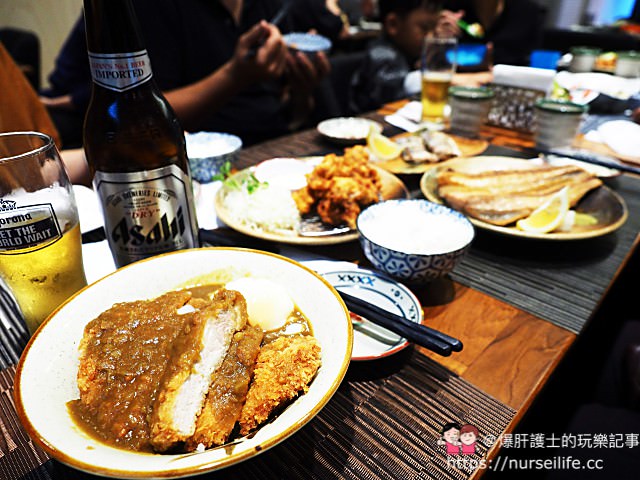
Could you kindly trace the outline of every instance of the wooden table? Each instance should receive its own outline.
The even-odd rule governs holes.
[[[438,302],[445,293],[436,294],[436,298],[422,298],[426,321],[429,325],[455,337],[464,339],[465,347],[461,353],[444,358],[426,351],[432,358],[506,404],[518,411],[518,418],[524,413],[547,378],[575,339],[576,335],[475,290],[453,282],[450,302],[442,305],[429,305],[429,301]],[[328,150],[335,151],[336,146],[326,142],[312,129],[246,148],[241,152],[238,168],[243,168],[272,157],[314,155]],[[533,145],[531,136],[487,126],[481,133],[497,145],[529,147]],[[327,256],[362,263],[366,262],[358,245],[317,249]],[[381,114],[396,110],[403,101],[381,110]]]
[[[450,280],[433,283],[428,289],[415,291],[424,307],[425,323],[464,341],[464,351],[445,358],[424,350],[426,355],[476,387],[516,411],[516,415],[503,433],[511,432],[530,406],[543,386],[577,337],[571,332],[484,293]],[[243,168],[273,157],[316,155],[331,151],[338,152],[343,149],[326,142],[312,129],[243,149],[237,167]],[[531,136],[495,128],[485,128],[481,133],[494,144],[514,148],[526,148],[532,145]],[[368,266],[356,241],[338,246],[324,247],[309,247],[310,251],[336,259],[353,261]],[[401,102],[369,116],[380,119],[381,115],[399,108]],[[416,178],[402,178],[415,194],[418,188]],[[620,266],[620,272],[638,243],[638,236]],[[497,443],[487,452],[488,459],[494,458],[500,448]],[[478,478],[485,471],[477,469],[471,478]],[[394,362],[402,362],[400,357]]]
[[[479,388],[518,412],[505,433],[511,432],[526,412],[552,373],[575,340],[577,335],[495,298],[455,282],[440,287],[441,291],[431,292],[428,297],[421,297],[427,324],[457,338],[463,339],[464,351],[445,358],[426,350],[427,355]],[[241,153],[238,167],[243,168],[272,157],[313,155],[342,149],[324,140],[312,129],[244,149]],[[531,134],[485,125],[480,134],[494,145],[518,149],[532,148],[534,144]],[[367,265],[359,246],[321,248],[323,254],[337,259],[353,261]],[[392,113],[405,104],[405,100],[388,105],[368,117],[380,121],[384,115]],[[621,272],[640,240],[639,235],[620,268]],[[489,453],[488,458],[494,458],[498,451],[497,445]],[[403,178],[414,193],[418,186]],[[484,470],[477,470],[472,479],[481,476]]]

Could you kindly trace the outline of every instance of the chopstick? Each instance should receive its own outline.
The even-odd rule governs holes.
[[[271,24],[278,27],[280,23],[287,15],[291,5],[291,1],[284,1],[279,9],[269,22]],[[245,57],[247,59],[254,57],[257,53],[257,51],[264,43],[264,37],[254,46],[249,49]]]
[[[461,341],[429,327],[412,322],[400,316],[387,311],[366,301],[341,291],[338,291],[343,300],[348,308],[352,311],[367,318],[371,322],[381,326],[403,337],[412,342],[429,349],[443,356],[448,356],[453,352],[458,352],[462,350],[463,346]]]
[[[640,175],[640,168],[630,166],[610,160],[606,156],[583,152],[571,151],[563,149],[553,149],[551,150],[535,150],[544,155],[551,155],[569,158],[613,169],[635,174]]]

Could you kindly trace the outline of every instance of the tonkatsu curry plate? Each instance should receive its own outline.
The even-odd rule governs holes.
[[[31,339],[16,370],[15,398],[18,415],[29,436],[53,458],[82,471],[115,478],[175,478],[203,473],[247,460],[286,439],[313,418],[330,399],[345,375],[351,356],[353,333],[349,314],[336,291],[321,277],[301,264],[275,254],[235,248],[202,248],[166,254],[126,266],[77,293],[49,317]]]

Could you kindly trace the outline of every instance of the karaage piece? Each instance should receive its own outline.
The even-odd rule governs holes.
[[[235,334],[227,355],[220,369],[216,371],[201,413],[197,420],[195,434],[186,442],[185,451],[191,451],[196,450],[200,444],[206,448],[224,444],[228,439],[240,414],[245,401],[256,360],[264,334],[261,329],[247,325],[245,329]]]
[[[312,380],[321,364],[320,354],[321,350],[317,340],[311,336],[280,337],[263,346],[259,353],[254,371],[254,377],[238,422],[240,426],[240,434],[245,436],[265,421],[280,407],[297,396],[300,392],[306,393]]]
[[[307,186],[293,193],[293,197],[301,214],[308,214],[316,211],[323,222],[333,225],[347,224],[354,229],[356,219],[362,208],[379,201],[381,190],[381,181],[377,170],[368,163],[368,152],[362,145],[346,149],[343,156],[332,154],[326,155],[323,160],[307,177]]]

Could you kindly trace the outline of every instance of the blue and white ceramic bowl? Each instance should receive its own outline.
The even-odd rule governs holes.
[[[327,38],[318,34],[304,33],[299,33],[295,32],[284,35],[283,38],[287,46],[291,49],[300,51],[311,54],[321,52],[329,53],[333,43]]]
[[[200,183],[208,183],[212,181],[213,177],[219,173],[223,165],[227,162],[234,164],[242,147],[242,142],[240,138],[234,135],[224,133],[210,132],[200,132],[185,135],[186,145],[192,177],[192,178]]]
[[[357,227],[360,234],[360,241],[365,255],[375,268],[401,281],[409,283],[418,283],[433,280],[448,274],[468,249],[474,237],[474,229],[470,221],[462,214],[445,206],[424,200],[389,200],[369,206],[358,216]]]

